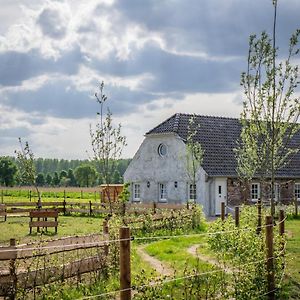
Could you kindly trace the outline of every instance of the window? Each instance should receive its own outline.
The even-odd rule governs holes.
[[[260,198],[260,184],[258,183],[252,183],[251,188],[251,200],[256,201]]]
[[[299,200],[300,200],[300,183],[295,183],[294,194],[296,199]]]
[[[275,201],[279,201],[280,199],[280,185],[279,183],[275,183],[274,188],[274,195]]]
[[[190,184],[189,187],[189,199],[191,200],[195,200],[197,199],[196,188],[196,184]]]
[[[168,201],[167,200],[167,195],[166,184],[160,183],[159,186],[159,201],[164,202]]]
[[[158,147],[158,154],[162,157],[166,156],[167,152],[167,146],[164,144],[160,144]]]
[[[140,184],[134,184],[134,195],[133,200],[135,201],[139,201],[140,199]]]

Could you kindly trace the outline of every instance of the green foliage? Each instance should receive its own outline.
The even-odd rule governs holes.
[[[83,164],[81,165],[75,169],[74,173],[76,181],[78,182],[80,186],[87,186],[85,187],[93,186],[97,178],[97,172],[95,168],[92,165],[88,164]]]
[[[196,118],[194,114],[189,120],[188,131],[187,139],[186,144],[186,167],[188,176],[191,183],[191,184],[196,185],[197,177],[197,173],[199,170],[203,160],[203,155],[204,153],[202,149],[201,145],[196,139],[197,134],[199,129],[199,125],[200,124],[196,125]]]
[[[242,207],[240,222],[240,227],[236,229],[235,223],[230,215],[223,223],[220,219],[210,225],[209,231],[211,234],[208,240],[211,249],[216,253],[221,264],[228,268],[233,268],[232,279],[234,283],[233,288],[231,292],[231,296],[237,299],[251,299],[268,292],[267,285],[266,253],[265,238],[265,227],[262,228],[262,234],[256,234],[256,207]],[[285,243],[285,238],[279,235],[274,227],[274,267],[276,286],[280,287],[285,261],[282,248]],[[263,211],[263,215],[267,215],[267,211]]]
[[[60,181],[57,171],[56,173],[55,171],[53,177],[52,181],[52,185],[57,186],[59,185]]]
[[[130,183],[125,183],[123,186],[122,192],[120,193],[119,198],[123,204],[124,203],[125,203],[129,201],[130,197],[130,190],[129,192]]]
[[[13,186],[15,182],[16,172],[17,174],[17,169],[16,165],[11,158],[10,158],[6,156],[2,156],[4,157],[0,157],[0,185],[9,186]]]
[[[97,164],[97,165],[105,183],[108,184],[112,183],[114,173],[116,169],[116,162],[121,156],[123,149],[126,145],[126,137],[121,135],[121,123],[116,127],[113,126],[112,115],[108,107],[106,115],[105,116],[103,111],[104,105],[108,98],[103,94],[104,84],[103,81],[100,86],[100,96],[96,92],[95,95],[97,102],[100,106],[100,112],[97,113],[100,118],[94,129],[90,126],[90,132],[91,142],[93,153],[93,158]]]
[[[42,173],[38,173],[38,174],[36,178],[36,182],[37,186],[44,186],[45,184],[45,179],[43,174]]]
[[[288,164],[290,160],[299,150],[299,145],[293,145],[292,140],[294,136],[300,129],[298,121],[300,112],[300,104],[299,97],[294,93],[299,83],[299,67],[296,60],[299,53],[298,42],[300,31],[299,29],[291,36],[286,60],[281,59],[277,63],[278,49],[275,44],[276,36],[276,29],[277,1],[273,1],[274,11],[273,32],[271,38],[266,32],[262,32],[260,36],[251,35],[249,40],[248,67],[246,72],[242,73],[241,80],[241,84],[244,89],[244,94],[245,100],[243,104],[243,110],[241,117],[242,130],[241,135],[241,140],[236,151],[238,164],[238,172],[240,177],[250,181],[253,177],[260,178],[261,182],[271,179],[271,214],[274,215],[275,208],[274,197],[274,184],[277,171]]]

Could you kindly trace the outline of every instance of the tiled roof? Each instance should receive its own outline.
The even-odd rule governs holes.
[[[195,122],[201,126],[197,133],[196,140],[199,141],[204,150],[204,154],[202,166],[209,176],[238,176],[236,171],[237,165],[234,150],[237,146],[237,142],[240,138],[241,126],[239,119],[222,117],[195,115]],[[183,140],[187,139],[189,119],[194,115],[188,114],[181,114],[177,113],[148,132],[145,135],[167,133],[177,133]],[[300,153],[298,153],[292,160],[290,164],[276,173],[278,177],[295,177],[300,178]],[[300,145],[300,132],[293,138],[293,146]]]

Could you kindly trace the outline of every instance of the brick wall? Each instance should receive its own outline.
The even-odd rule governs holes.
[[[249,203],[250,199],[250,189],[251,185],[249,184],[242,183],[239,179],[235,178],[228,178],[227,183],[227,190],[228,204],[234,206],[240,205],[244,203]],[[280,201],[285,204],[290,204],[294,196],[294,182],[300,182],[300,180],[280,179],[282,180],[276,180],[280,187]],[[270,198],[270,184],[261,184],[261,196],[266,198]],[[253,181],[256,182],[258,181]]]

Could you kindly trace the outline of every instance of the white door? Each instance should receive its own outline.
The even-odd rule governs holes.
[[[227,178],[217,178],[215,182],[215,213],[216,215],[220,215],[221,213],[221,202],[225,202],[226,205],[227,203]],[[225,211],[226,213],[226,208]]]

